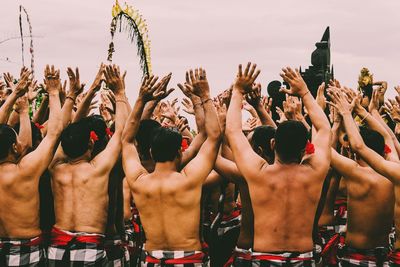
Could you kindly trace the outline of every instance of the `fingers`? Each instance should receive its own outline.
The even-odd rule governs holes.
[[[251,64],[249,61],[246,67],[244,72],[244,76],[248,76],[249,72],[249,71]]]

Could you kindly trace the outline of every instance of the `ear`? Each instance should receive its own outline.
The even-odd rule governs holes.
[[[88,149],[91,151],[92,151],[94,147],[95,141],[91,139],[89,139]]]
[[[270,143],[271,150],[274,151],[275,149],[275,139],[273,138],[271,138]]]
[[[17,143],[14,143],[12,146],[12,151],[14,154],[18,154],[18,147]]]

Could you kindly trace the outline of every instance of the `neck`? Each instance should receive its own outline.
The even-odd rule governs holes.
[[[275,157],[274,164],[285,165],[292,165],[294,164],[299,165],[300,163],[300,161],[298,160],[293,160],[285,162],[280,159],[279,154],[278,156],[275,152]]]
[[[72,164],[76,164],[82,162],[86,162],[90,161],[90,153],[86,152],[88,153],[86,153],[79,157],[73,159],[69,159],[69,163]]]
[[[165,162],[156,162],[155,167],[155,172],[176,172],[177,170],[177,166],[175,161],[169,161]]]

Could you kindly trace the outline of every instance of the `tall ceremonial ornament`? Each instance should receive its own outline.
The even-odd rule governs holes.
[[[28,12],[27,11],[21,4],[19,7],[19,24],[21,43],[21,49],[22,65],[25,66],[24,49],[24,41],[23,26],[23,22],[22,18],[24,13],[26,17],[26,23],[27,21],[29,31],[30,43],[29,52],[31,56],[31,64],[32,78],[34,78],[34,53],[33,38],[32,27]],[[33,116],[33,112],[38,109],[41,103],[44,96],[44,94],[40,92],[34,101],[29,107],[29,112],[31,119]]]
[[[108,51],[108,56],[107,60],[111,63],[113,54],[115,52],[114,43],[114,36],[118,27],[119,32],[123,31],[127,32],[130,39],[132,43],[136,41],[137,49],[137,54],[140,59],[140,65],[143,72],[143,76],[150,76],[152,71],[151,65],[150,52],[150,41],[148,37],[148,31],[146,22],[137,10],[125,3],[125,8],[123,9],[119,4],[118,0],[117,0],[113,6],[112,11],[112,21],[110,26],[111,40]]]
[[[23,26],[22,19],[23,13],[25,14],[27,23],[28,24],[30,41],[30,49],[29,51],[31,55],[31,67],[33,77],[34,75],[34,57],[33,40],[32,27],[28,13],[25,8],[21,5],[19,7],[19,24],[21,39],[21,45],[22,65],[25,66],[24,51],[24,41]]]

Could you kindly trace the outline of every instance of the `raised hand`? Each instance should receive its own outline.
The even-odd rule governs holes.
[[[398,122],[400,122],[400,107],[395,101],[391,100],[387,101],[386,101],[383,107],[384,110],[389,114],[393,121]]]
[[[74,74],[74,72],[70,67],[69,69],[68,67],[67,72],[69,79],[69,86],[68,97],[72,97],[74,99],[80,94],[82,93],[84,88],[85,84],[81,84],[80,81],[79,69],[77,67]]]
[[[173,88],[167,89],[167,88],[172,76],[172,73],[169,73],[167,76],[163,77],[159,83],[155,85],[156,89],[153,95],[153,100],[160,101],[164,99],[170,95],[175,89]]]
[[[96,92],[101,89],[102,82],[104,81],[104,78],[105,64],[101,63],[100,67],[97,74],[96,75],[95,79],[92,84],[89,90],[90,91],[96,91]],[[125,77],[124,75],[123,78]]]
[[[287,119],[284,112],[281,108],[277,106],[276,109],[276,111],[279,117],[279,120],[276,122],[281,123],[283,122],[288,120]]]
[[[123,78],[120,74],[120,70],[118,66],[114,65],[110,65],[105,67],[104,74],[108,88],[112,91],[113,91],[116,96],[124,96],[125,94],[125,90]]]
[[[181,103],[184,106],[183,111],[189,114],[194,115],[195,115],[194,108],[193,104],[192,103],[189,99],[185,98],[184,98]]]
[[[272,98],[268,98],[267,96],[263,96],[262,99],[262,105],[266,111],[269,116],[272,117]]]
[[[15,86],[13,91],[14,91],[17,96],[19,97],[23,95],[27,92],[30,85],[32,81],[31,82],[31,77],[30,77],[32,72],[27,69],[23,69],[23,71],[21,71],[21,76],[18,82]]]
[[[188,125],[186,122],[186,121],[184,117],[182,117],[176,120],[176,126],[181,133],[182,133],[186,130],[184,129],[188,129],[189,126]]]
[[[58,92],[61,86],[60,75],[60,71],[55,69],[53,65],[51,67],[48,65],[47,64],[45,70],[44,75],[45,79],[44,80],[45,85],[45,89],[49,94],[53,93]]]
[[[341,91],[337,88],[331,87],[328,90],[328,94],[333,102],[329,102],[327,103],[335,107],[340,114],[340,115],[344,115],[352,112],[356,102],[360,100],[360,96],[355,97],[350,104],[346,95]]]
[[[260,69],[256,71],[257,64],[251,64],[251,62],[249,62],[246,67],[244,72],[242,72],[242,66],[240,63],[238,73],[234,83],[234,89],[237,90],[243,94],[245,94],[251,92],[254,83],[256,79],[260,73]]]
[[[36,98],[39,92],[39,86],[37,84],[37,80],[36,80],[32,82],[28,88],[28,101],[31,102]]]
[[[5,84],[6,82],[7,87],[11,88],[12,91],[14,91],[15,87],[14,81],[14,77],[9,73],[3,73]]]
[[[15,110],[19,113],[28,113],[29,111],[29,106],[28,97],[26,94],[18,98],[15,104]]]
[[[369,104],[368,109],[370,113],[374,110],[378,110],[379,108],[379,94],[378,89],[374,89],[372,95],[372,97]]]
[[[283,79],[286,82],[290,85],[290,89],[282,88],[281,87],[280,91],[290,95],[293,95],[301,97],[301,98],[306,95],[309,91],[307,86],[298,70],[293,70],[289,67],[282,69],[283,73],[280,73],[280,75]]]
[[[255,108],[256,108],[260,105],[261,101],[261,84],[257,84],[253,86],[252,91],[246,94],[245,97],[245,98],[247,102],[248,103]]]
[[[192,94],[193,94],[202,99],[209,99],[210,95],[210,91],[209,86],[206,75],[206,71],[204,69],[200,68],[199,69],[191,70],[189,72],[189,78],[185,84],[185,87],[179,87],[185,94],[184,90],[190,90]]]
[[[316,99],[317,103],[321,108],[323,110],[327,109],[326,108],[326,104],[325,89],[325,84],[324,82],[318,87]],[[332,79],[331,82],[332,83],[333,83]]]

